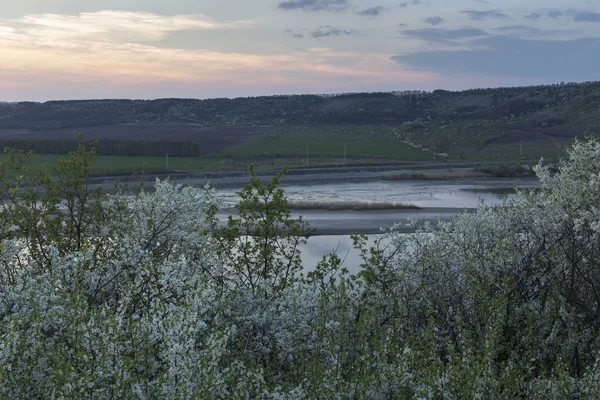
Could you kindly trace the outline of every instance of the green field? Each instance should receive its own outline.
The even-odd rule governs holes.
[[[185,158],[173,157],[169,158],[169,164],[167,169],[165,157],[145,157],[123,156],[96,156],[95,165],[91,175],[131,174],[143,171],[147,173],[170,172],[190,172],[203,171],[213,169],[218,160],[214,159],[200,158]],[[33,170],[41,168],[44,162],[51,163],[64,156],[58,155],[52,155],[34,154],[28,162],[28,166]],[[1,155],[0,160],[7,156]]]
[[[572,143],[574,133],[560,127],[537,130],[530,128],[522,122],[516,123],[507,128],[500,129],[497,123],[483,120],[473,120],[468,122],[440,123],[433,121],[418,121],[397,126],[385,125],[326,125],[322,124],[274,127],[261,136],[239,136],[234,140],[222,132],[212,131],[212,140],[219,141],[222,150],[203,157],[170,157],[168,168],[164,156],[114,156],[98,155],[91,175],[128,175],[141,172],[152,174],[158,173],[228,171],[244,171],[250,162],[260,169],[278,170],[285,166],[291,168],[340,166],[344,165],[431,162],[433,158],[432,150],[424,151],[415,145],[431,150],[435,147],[438,153],[447,153],[435,161],[440,163],[458,161],[504,161],[549,159],[564,155],[564,147]],[[34,170],[41,166],[45,157],[50,163],[62,156],[35,154],[29,162]]]
[[[544,140],[538,140],[523,142],[521,145],[519,142],[513,143],[494,143],[478,150],[479,160],[495,160],[502,161],[523,159],[536,160],[543,158],[548,159],[557,157],[561,157],[565,155],[565,148],[569,146],[573,143],[573,138],[558,141]],[[471,155],[470,159],[478,159],[471,153],[465,152],[466,155]],[[457,150],[455,155],[462,155],[461,151]]]
[[[170,157],[168,163],[168,169],[165,157],[149,157],[105,156],[96,156],[96,164],[93,173],[100,175],[112,173],[131,173],[143,170],[146,172],[193,172],[209,170],[219,161],[215,159],[199,158]]]
[[[263,157],[269,158],[306,157],[307,149],[309,157],[343,158],[345,150],[347,158],[379,159],[417,160],[426,160],[431,158],[430,154],[395,140],[376,138],[372,140],[340,137],[314,136],[283,136],[262,137],[225,150],[223,154],[230,157],[249,158]]]

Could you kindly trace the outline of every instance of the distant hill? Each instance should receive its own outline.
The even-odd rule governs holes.
[[[401,124],[418,118],[452,122],[463,120],[507,120],[526,117],[534,125],[542,126],[572,124],[597,128],[600,115],[600,82],[589,83],[490,89],[479,89],[456,92],[438,90],[433,92],[355,93],[328,96],[314,95],[300,95],[198,100],[190,99],[126,100],[101,100],[0,103],[0,130],[16,129],[39,130],[74,128],[120,124],[155,124],[174,123],[197,124],[204,127],[267,126],[293,124]]]
[[[194,147],[183,143],[197,143],[200,147],[189,154],[211,154],[293,127],[322,127],[312,136],[326,135],[332,130],[357,129],[363,126],[365,132],[379,131],[384,139],[390,138],[427,148],[432,146],[469,159],[477,152],[488,151],[487,157],[498,153],[514,152],[516,142],[523,148],[523,142],[529,143],[534,156],[551,151],[562,152],[564,146],[585,132],[600,133],[600,82],[587,82],[525,87],[423,92],[419,91],[371,93],[354,93],[334,95],[298,95],[224,99],[98,100],[0,103],[0,139],[3,145],[14,139],[71,139],[74,131],[85,131],[86,138],[103,138],[114,140],[177,141],[184,147]],[[163,154],[162,146],[156,150],[155,154]],[[105,149],[113,145],[106,143]]]

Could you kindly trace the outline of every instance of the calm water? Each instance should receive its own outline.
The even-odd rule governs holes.
[[[353,273],[357,271],[362,261],[357,250],[354,249],[352,241],[349,235],[336,235],[334,236],[316,236],[310,237],[305,245],[301,246],[302,259],[305,270],[313,270],[323,256],[334,253],[344,261],[343,265]],[[369,238],[369,244],[373,244],[376,239],[377,235],[371,235]]]
[[[379,181],[363,183],[345,183],[310,185],[297,185],[284,187],[286,194],[291,201],[330,202],[393,202],[406,203],[424,207],[475,208],[480,198],[489,204],[500,204],[506,195],[509,198],[514,197],[513,184],[519,187],[530,187],[535,181],[531,179],[520,179],[515,181],[499,180],[471,181],[464,182],[460,181]],[[225,190],[221,192],[227,205],[233,205],[236,201],[235,190]]]
[[[458,181],[411,181],[351,183],[285,186],[285,193],[291,201],[328,202],[397,202],[411,204],[423,207],[476,208],[481,198],[487,204],[499,204],[506,198],[515,198],[513,185],[520,187],[531,187],[535,181],[530,179],[523,179],[515,181],[494,180],[462,182]],[[325,255],[335,252],[344,262],[345,266],[352,272],[356,272],[362,261],[358,252],[353,248],[351,239],[349,235],[332,235],[330,236],[314,236],[309,238],[306,245],[301,247],[303,265],[308,270],[312,270]],[[236,200],[235,190],[221,191],[227,205],[234,205]],[[369,244],[373,244],[378,235],[369,235]]]

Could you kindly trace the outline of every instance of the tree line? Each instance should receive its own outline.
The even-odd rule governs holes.
[[[472,95],[490,96],[490,99],[479,99],[475,103],[483,112],[478,118],[493,120],[503,116],[517,115],[521,112],[533,113],[538,108],[507,112],[507,106],[525,104],[527,100],[558,107],[555,114],[563,114],[573,121],[578,114],[571,109],[569,102],[575,99],[588,107],[593,106],[600,82],[587,82],[540,86],[485,89],[475,89],[459,92],[440,90],[429,92],[415,91],[393,92],[351,93],[328,95],[302,95],[223,99],[100,100],[5,103],[0,103],[0,129],[24,129],[32,131],[63,129],[80,129],[85,127],[127,124],[193,124],[205,127],[226,126],[246,127],[251,126],[276,126],[290,124],[323,123],[336,125],[351,122],[358,124],[396,124],[428,116],[441,120],[453,120],[470,119],[474,116],[467,110],[457,110],[455,102],[470,104]]]
[[[117,139],[103,138],[96,140],[96,155],[102,155],[125,156],[163,156],[167,154],[173,157],[199,157],[207,154],[199,143],[188,141],[170,141],[166,140],[156,141],[151,141],[136,139]],[[76,139],[23,139],[15,138],[0,140],[0,149],[10,148],[25,152],[32,151],[37,154],[65,154],[77,150],[79,144]]]

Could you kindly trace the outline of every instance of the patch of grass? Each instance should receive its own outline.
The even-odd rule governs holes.
[[[140,157],[118,156],[97,156],[93,174],[97,175],[125,173],[131,173],[143,170],[147,173],[166,172],[191,172],[202,171],[210,169],[219,161],[215,159],[174,157],[170,157],[168,163],[168,169],[165,157]]]
[[[131,174],[143,171],[147,173],[176,172],[192,172],[208,170],[214,167],[218,160],[214,159],[200,158],[185,158],[173,157],[169,158],[169,168],[166,167],[166,157],[146,157],[124,156],[96,156],[95,166],[90,175],[110,175]],[[33,171],[39,170],[43,166],[44,162],[51,164],[65,155],[54,155],[34,154],[29,160],[27,165]],[[0,160],[7,156],[5,155],[0,155]]]
[[[482,178],[486,176],[485,173],[476,171],[432,171],[430,172],[421,172],[401,174],[394,174],[383,177],[383,179],[396,181],[397,180],[441,180],[464,179],[469,179]]]
[[[516,163],[511,165],[507,164],[493,165],[487,165],[482,167],[478,167],[474,170],[484,173],[489,176],[501,178],[511,177],[526,176],[532,176],[534,172],[530,169],[526,168],[520,163]]]
[[[267,158],[263,157],[257,158],[247,158],[241,159],[227,158],[222,160],[213,166],[220,171],[246,171],[249,163],[251,163],[259,170],[279,170],[285,166],[291,169],[298,170],[305,169],[307,166],[305,157],[288,157],[278,158]],[[323,157],[309,159],[308,167],[313,168],[317,167],[322,168],[338,168],[372,166],[401,165],[413,165],[416,161],[406,160],[402,161],[390,159],[374,158],[347,158],[345,161],[343,158]]]
[[[480,159],[513,161],[520,158],[525,159],[535,159],[562,156],[565,154],[565,148],[574,142],[572,138],[559,138],[555,139],[547,138],[542,138],[537,140],[525,141],[522,144],[518,141],[506,143],[502,142],[494,143],[487,145],[482,149],[478,150]]]
[[[345,148],[347,158],[386,158],[412,160],[422,160],[429,159],[432,155],[392,139],[366,139],[335,137],[297,136],[281,135],[281,136],[262,137],[231,148],[223,152],[226,156],[241,158],[279,158],[292,157],[305,158],[308,149],[309,164],[311,158],[334,157],[343,157]]]
[[[398,127],[398,137],[430,149],[435,145],[438,152],[449,154],[451,160],[474,161],[507,161],[519,159],[539,159],[540,157],[561,156],[565,154],[565,147],[571,144],[574,137],[581,137],[583,133],[590,130],[589,126],[579,126],[572,124],[566,126],[542,128],[533,125],[524,118],[503,118],[495,120],[480,119],[468,120],[456,120],[452,122],[440,120],[422,121],[418,123],[406,123]]]

